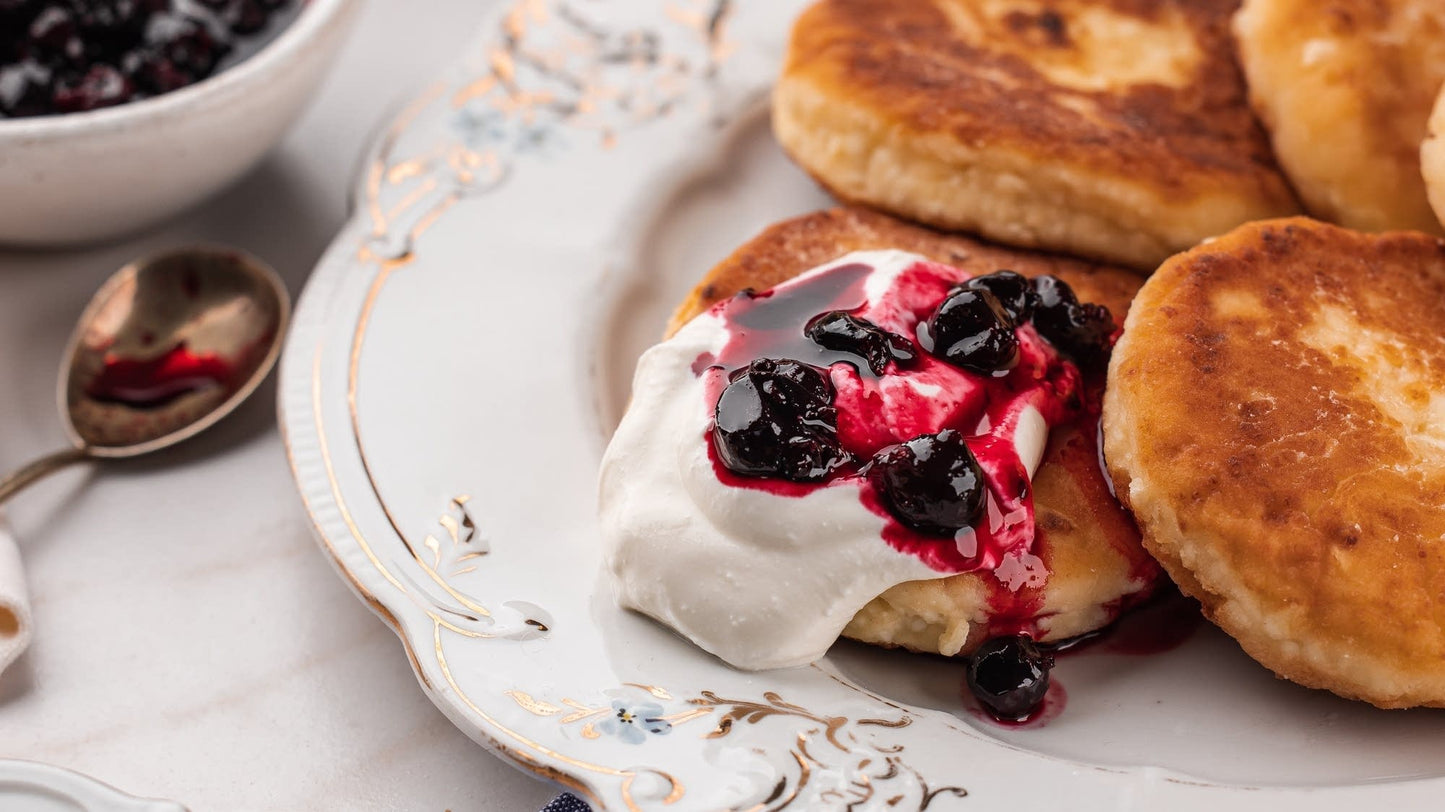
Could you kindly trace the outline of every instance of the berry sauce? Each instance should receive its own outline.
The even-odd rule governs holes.
[[[760,359],[789,360],[825,372],[834,390],[827,440],[844,450],[848,460],[815,482],[777,476],[741,475],[723,463],[711,424],[706,437],[716,477],[727,485],[797,498],[827,487],[857,487],[861,504],[884,520],[883,541],[940,572],[993,571],[1001,585],[1000,601],[1022,601],[1012,614],[1022,618],[1048,574],[1034,548],[1037,537],[1029,478],[1013,437],[1032,406],[1049,426],[1065,423],[1080,412],[1083,377],[1077,367],[1027,325],[1013,325],[1011,315],[995,310],[1016,337],[1016,357],[984,374],[926,352],[918,338],[941,305],[971,275],[946,265],[918,260],[889,276],[855,261],[820,269],[762,293],[746,291],[715,306],[710,314],[724,323],[730,336],[720,351],[697,358],[692,370],[704,378],[708,407],[715,413],[725,390]],[[879,483],[889,478],[869,474],[921,440],[953,450],[958,435],[983,474],[981,508],[973,503],[974,493],[960,493],[961,507],[931,514],[949,516],[976,515],[972,527],[949,521],[940,528],[931,519],[903,520]],[[955,474],[967,472],[970,461],[951,451],[947,457]]]
[[[296,0],[0,0],[0,117],[24,117],[88,111],[173,91],[211,76],[224,59],[240,51],[283,10],[296,4]]]
[[[1068,641],[1055,647],[1055,654],[1067,655],[1085,651],[1131,656],[1157,655],[1177,649],[1194,636],[1203,623],[1203,616],[1198,603],[1180,593],[1176,586],[1166,581],[1154,594],[1111,625],[1095,633]]]
[[[1063,684],[1056,678],[1051,678],[1046,692],[1040,702],[1024,718],[1001,718],[983,707],[964,680],[961,689],[966,710],[974,717],[997,726],[1007,728],[1027,728],[1032,729],[1044,727],[1059,716],[1067,705],[1067,692]]]
[[[229,389],[236,384],[237,367],[213,353],[194,353],[183,343],[155,358],[140,360],[107,355],[101,370],[85,389],[86,396],[98,402],[121,405],[138,410],[159,408],[189,394],[217,387]]]

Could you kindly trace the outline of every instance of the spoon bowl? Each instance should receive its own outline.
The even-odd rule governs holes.
[[[49,472],[79,459],[132,457],[165,448],[197,434],[229,414],[256,389],[276,363],[289,318],[290,302],[285,286],[271,267],[242,251],[218,246],[198,246],[152,255],[124,266],[101,287],[85,310],[70,341],[59,377],[58,400],[73,447],[34,462],[0,482],[0,501]]]
[[[288,294],[275,272],[255,258],[233,249],[201,247],[163,253],[129,264],[116,273],[93,298],[71,340],[60,380],[59,398],[72,441],[99,457],[130,457],[164,447],[198,433],[221,419],[254,391],[276,360],[289,315]]]

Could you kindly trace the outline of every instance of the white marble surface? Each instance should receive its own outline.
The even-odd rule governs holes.
[[[290,478],[275,420],[275,386],[269,383],[236,416],[182,448],[150,459],[71,470],[16,497],[8,516],[28,566],[37,636],[30,652],[0,679],[0,756],[42,760],[82,771],[135,794],[176,799],[195,810],[300,809],[535,810],[556,792],[487,754],[453,727],[424,697],[392,632],[354,598],[316,545]],[[53,398],[55,372],[69,328],[95,286],[129,256],[192,240],[216,240],[245,247],[274,263],[296,293],[343,217],[352,172],[366,140],[396,103],[459,52],[486,4],[477,0],[371,0],[317,102],[275,154],[239,185],[183,218],[132,240],[83,251],[0,254],[0,468],[10,468],[65,442]]]

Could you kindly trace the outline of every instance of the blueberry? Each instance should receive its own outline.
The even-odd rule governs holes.
[[[133,52],[122,60],[122,64],[138,84],[149,93],[158,94],[169,92],[188,85],[196,81],[195,77],[178,69],[171,61],[154,53],[140,52]]]
[[[793,360],[761,359],[733,373],[716,406],[713,433],[714,446],[723,465],[736,474],[755,477],[776,477],[801,482],[822,481],[850,462],[850,457],[837,440],[837,413],[832,405],[834,390],[825,371]]]
[[[59,112],[78,112],[122,104],[134,98],[135,90],[131,82],[113,67],[106,65],[95,65],[76,82],[63,83],[54,91],[53,102],[55,110]]]
[[[812,319],[805,328],[805,335],[815,343],[826,349],[852,354],[864,360],[874,375],[882,375],[890,361],[902,367],[916,359],[914,347],[906,338],[884,330],[866,320],[851,315],[844,311],[830,311]]]
[[[174,65],[177,70],[198,80],[211,74],[218,62],[230,51],[229,43],[216,39],[205,26],[194,20],[188,20],[174,30],[168,30],[161,36],[151,42],[157,53]]]
[[[31,61],[0,67],[0,113],[13,117],[42,115],[49,111],[52,97],[55,91],[53,72]]]
[[[0,116],[27,116],[92,109],[174,90],[208,77],[232,49],[234,36],[259,32],[278,9],[294,4],[294,0],[201,0],[192,4],[175,0],[0,0]]]
[[[53,55],[64,58],[75,58],[80,56],[82,47],[80,42],[76,37],[77,29],[73,16],[66,10],[57,6],[50,6],[39,13],[29,26],[29,46],[31,53]]]
[[[231,29],[234,33],[242,35],[253,34],[264,28],[270,17],[270,10],[254,0],[241,0],[236,9],[231,24]]]
[[[963,287],[972,290],[986,290],[994,295],[1016,325],[1025,323],[1030,317],[1033,311],[1035,299],[1032,285],[1027,278],[1011,270],[1002,269],[992,273],[972,278],[963,283]]]
[[[1081,304],[1068,284],[1050,275],[1034,278],[1035,309],[1032,320],[1038,333],[1061,352],[1084,365],[1097,366],[1106,360],[1115,326],[1112,316],[1105,306],[1094,304]]]
[[[905,526],[924,534],[951,537],[963,528],[974,526],[982,515],[985,504],[984,474],[959,431],[948,429],[935,434],[921,436],[881,451],[867,469],[867,474],[888,510]]]
[[[934,355],[956,366],[975,373],[989,375],[1009,370],[1018,363],[1019,349],[1014,322],[994,294],[985,288],[974,289],[954,288],[929,320],[920,326],[920,341],[923,347]]]
[[[1040,650],[1028,636],[1017,635],[987,640],[972,656],[967,667],[967,682],[970,689],[985,709],[997,718],[1004,720],[1022,721],[1035,712],[1043,701],[1049,685],[1049,672],[1054,664],[1053,656]]]

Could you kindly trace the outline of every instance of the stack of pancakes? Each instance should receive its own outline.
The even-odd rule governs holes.
[[[1435,0],[1020,0],[820,0],[797,20],[774,99],[774,133],[793,159],[849,207],[775,225],[713,269],[675,316],[671,329],[742,288],[766,288],[851,250],[900,247],[981,274],[1007,267],[1027,275],[1054,274],[1126,322],[1107,375],[1102,438],[1118,501],[1097,465],[1090,422],[1056,428],[1035,482],[1040,544],[1053,575],[1028,609],[1045,643],[1095,630],[1152,589],[1159,564],[1246,652],[1283,677],[1386,707],[1445,704],[1445,246],[1428,200],[1445,210],[1445,99],[1430,116],[1445,77],[1445,3]],[[990,634],[1001,610],[984,572],[900,585],[870,603],[845,631],[860,640],[946,654],[968,653]],[[1397,232],[1370,235],[1294,215],[1304,212],[1354,229]]]

